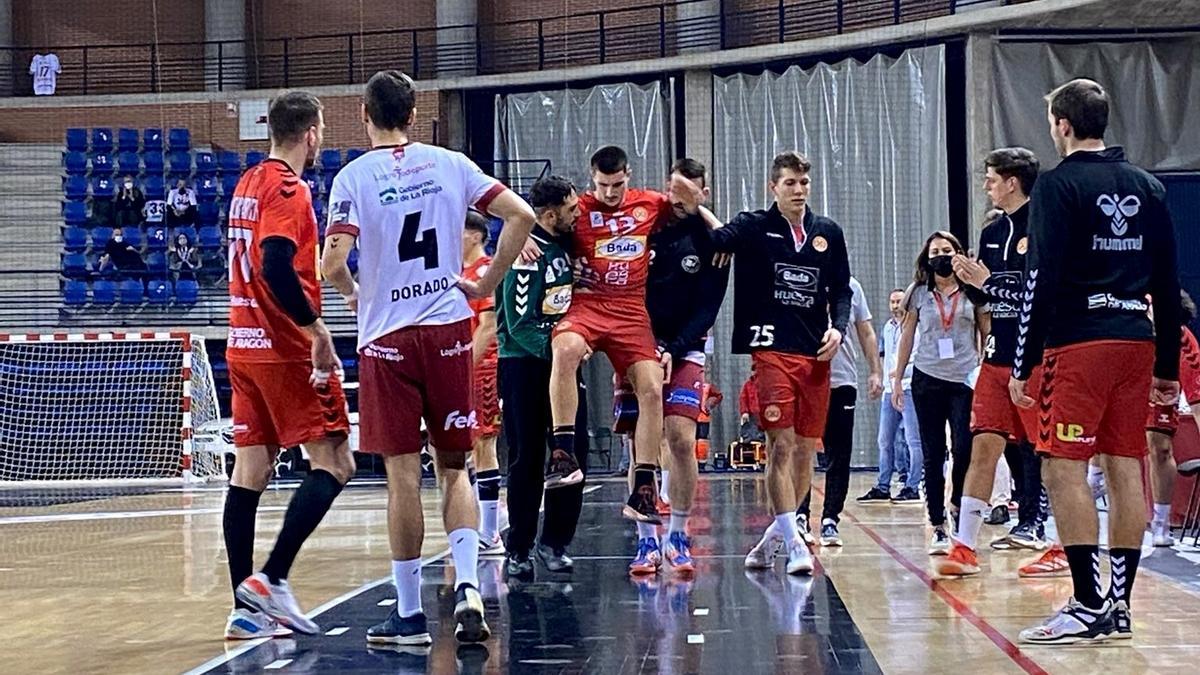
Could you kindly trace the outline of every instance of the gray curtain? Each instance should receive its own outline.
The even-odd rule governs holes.
[[[996,42],[994,46],[993,146],[1022,145],[1035,151],[1045,167],[1053,167],[1059,161],[1049,136],[1044,94],[1072,78],[1085,77],[1097,80],[1108,90],[1111,103],[1108,143],[1125,145],[1131,160],[1151,171],[1200,170],[1200,78],[1196,77],[1196,64],[1200,62],[1200,40],[1179,38],[1139,42],[1071,44]]]
[[[865,63],[848,60],[804,70],[794,67],[782,72],[714,78],[714,204],[719,217],[728,220],[739,211],[764,208],[772,202],[767,186],[771,158],[782,150],[797,149],[813,161],[812,209],[837,221],[846,232],[852,271],[864,288],[877,332],[888,314],[887,296],[891,288],[908,284],[918,248],[930,231],[949,228],[945,139],[944,47],[935,46],[909,50],[897,59],[878,56]],[[713,419],[713,446],[721,447],[737,436],[736,396],[749,373],[749,359],[729,356],[733,302],[725,302],[715,328],[716,345],[711,372],[719,388],[733,399]],[[878,403],[866,398],[867,365],[860,359],[860,379],[853,464],[863,466],[877,465]],[[755,262],[735,260],[735,265]]]

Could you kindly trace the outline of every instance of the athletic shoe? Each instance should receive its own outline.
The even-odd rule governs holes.
[[[573,571],[573,559],[568,556],[563,548],[552,548],[543,544],[539,544],[536,548],[536,555],[548,571],[555,573],[568,573]]]
[[[796,518],[797,522],[797,528],[800,535],[806,544],[811,545],[815,545],[815,539],[809,526],[808,515],[797,514]]]
[[[1011,529],[1007,537],[1011,548],[1015,548],[1033,550],[1042,550],[1046,548],[1047,544],[1044,539],[1044,528],[1030,523],[1019,523]]]
[[[1072,597],[1063,608],[1040,624],[1021,631],[1019,635],[1020,641],[1025,643],[1055,645],[1085,642],[1100,642],[1108,639],[1116,630],[1111,604],[1107,600],[1099,610],[1087,609]]]
[[[903,486],[907,483],[908,479],[908,473],[900,473],[897,477],[897,485]]]
[[[822,546],[833,547],[841,547],[843,543],[839,535],[837,523],[830,519],[824,519],[821,529],[820,542]]]
[[[918,490],[914,488],[905,487],[900,490],[896,497],[892,498],[892,503],[903,504],[918,504],[922,501]]]
[[[1007,523],[1010,517],[1008,506],[1002,504],[993,508],[984,522],[989,525],[1002,525]]]
[[[769,569],[774,567],[775,558],[783,547],[784,540],[780,537],[770,536],[762,539],[753,547],[744,560],[744,566],[748,569]]]
[[[1055,544],[1038,559],[1019,568],[1018,575],[1023,578],[1046,578],[1067,577],[1071,575],[1067,557],[1063,548],[1059,544]]]
[[[367,628],[367,642],[374,644],[413,645],[430,645],[433,641],[428,629],[426,617],[422,612],[409,617],[400,617],[394,604],[385,622]]]
[[[546,474],[544,486],[546,490],[566,487],[580,483],[583,479],[583,474],[575,458],[568,453],[560,449],[556,449],[552,453],[548,472]]]
[[[490,629],[485,621],[483,600],[478,590],[470,585],[464,584],[457,589],[455,594],[456,602],[454,614],[454,619],[456,623],[455,636],[458,641],[468,643],[477,643],[486,641],[490,636]]]
[[[946,533],[944,527],[939,526],[934,528],[933,533],[928,551],[929,555],[947,555],[950,549],[950,540]]]
[[[657,491],[654,485],[645,485],[634,490],[623,508],[622,514],[625,518],[639,522],[656,525],[662,525],[661,517],[658,512],[656,506]]]
[[[655,538],[641,538],[638,543],[637,553],[634,560],[629,564],[629,573],[636,576],[656,574],[662,562],[662,557],[658,542]]]
[[[505,571],[508,577],[528,580],[534,578],[534,565],[528,554],[510,551],[506,554],[505,561]]]
[[[1113,603],[1112,614],[1116,631],[1109,636],[1113,639],[1124,640],[1132,639],[1133,635],[1131,617],[1129,607],[1125,601],[1117,601]]]
[[[1165,532],[1157,533],[1153,534],[1153,547],[1170,547],[1174,546],[1176,542],[1169,530]]]
[[[686,534],[679,532],[671,532],[663,549],[663,556],[676,573],[685,576],[693,575],[695,571],[694,561],[690,554],[690,541]]]
[[[262,638],[285,637],[293,634],[293,631],[282,625],[266,614],[243,608],[235,608],[228,617],[225,633],[225,640],[244,640]]]
[[[802,539],[792,542],[788,549],[788,561],[786,567],[787,574],[792,575],[812,575],[814,567],[814,560],[812,554],[807,545]]]
[[[479,542],[479,557],[503,557],[506,551],[504,543],[498,533],[492,540],[488,541],[481,536]]]
[[[272,584],[266,575],[260,572],[249,577],[240,584],[235,591],[235,596],[244,603],[270,616],[280,623],[300,633],[312,635],[320,632],[320,628],[301,611],[286,580],[281,579],[278,584]]]
[[[976,552],[958,541],[953,541],[952,547],[946,556],[937,560],[933,566],[935,571],[941,576],[965,576],[978,574],[980,570]]]
[[[661,516],[670,516],[671,512],[671,508],[670,504],[661,499],[661,494],[656,500],[656,507],[657,513]]]
[[[877,486],[873,486],[868,492],[855,500],[860,503],[881,502],[889,502],[892,498],[890,492],[886,489],[881,488]]]

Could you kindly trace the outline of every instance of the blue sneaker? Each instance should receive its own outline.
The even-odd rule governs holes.
[[[665,558],[678,574],[685,576],[689,576],[695,573],[694,561],[690,554],[690,540],[683,532],[671,532],[664,548],[663,554]]]
[[[367,633],[367,642],[374,645],[381,644],[411,646],[420,646],[432,644],[432,638],[428,630],[426,617],[422,612],[409,617],[400,617],[394,604],[391,612],[384,622],[368,628]]]
[[[630,563],[629,573],[633,575],[649,575],[656,574],[662,562],[662,555],[656,538],[644,538],[639,540],[636,558]]]

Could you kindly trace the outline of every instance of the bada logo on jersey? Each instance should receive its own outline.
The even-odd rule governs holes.
[[[819,269],[776,263],[776,286],[798,291],[817,292]]]
[[[544,315],[557,315],[564,314],[570,306],[572,298],[572,286],[568,285],[556,287],[547,289],[544,299],[542,311]]]
[[[600,258],[625,261],[635,260],[645,255],[647,236],[621,236],[598,240],[595,244],[595,255]]]

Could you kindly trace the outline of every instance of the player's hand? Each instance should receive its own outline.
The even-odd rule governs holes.
[[[525,264],[532,264],[542,257],[543,252],[539,245],[531,238],[527,238],[525,243],[518,256],[518,260]]]
[[[731,264],[733,257],[733,253],[716,253],[713,258],[712,265],[718,269],[723,269]]]
[[[1178,381],[1166,380],[1155,377],[1152,381],[1152,388],[1150,394],[1150,404],[1158,406],[1177,406],[1180,393],[1180,385]]]
[[[310,332],[313,336],[311,352],[311,358],[313,371],[309,381],[315,386],[324,386],[332,373],[341,370],[341,363],[337,356],[330,333],[323,323],[319,320],[310,327]]]
[[[894,409],[899,412],[903,412],[904,408],[904,397],[901,380],[897,379],[893,379],[893,391],[891,397],[891,404]]]
[[[1027,409],[1033,407],[1035,403],[1034,399],[1026,393],[1027,382],[1013,378],[1009,379],[1009,388],[1010,398],[1016,406]]]
[[[961,281],[976,288],[982,289],[983,285],[990,277],[990,269],[981,261],[973,260],[962,254],[959,254],[953,257],[952,264],[955,273]]]
[[[882,377],[879,374],[873,373],[868,376],[868,391],[869,399],[874,400],[880,399],[883,393]]]
[[[490,295],[478,282],[472,281],[464,278],[460,278],[457,283],[458,288],[464,292],[469,299],[479,299],[487,297]]]
[[[823,337],[821,346],[817,354],[817,361],[829,361],[833,359],[841,345],[842,335],[836,328],[829,328],[825,333]]]
[[[664,371],[664,381],[669,381],[671,378],[673,363],[673,358],[670,352],[662,351],[659,355],[659,361]]]
[[[673,172],[668,181],[667,192],[672,202],[679,202],[687,213],[694,215],[699,212],[699,207],[704,201],[703,191],[695,183]]]

